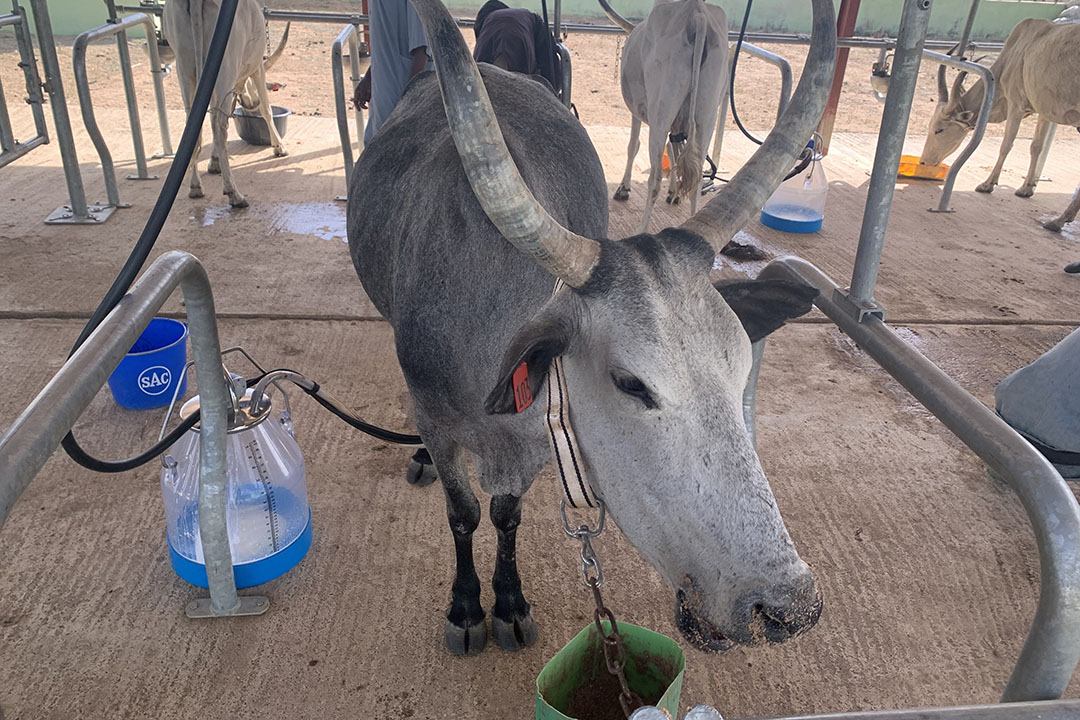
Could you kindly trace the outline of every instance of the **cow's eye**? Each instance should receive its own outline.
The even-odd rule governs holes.
[[[612,373],[611,377],[617,389],[640,400],[644,404],[647,409],[654,409],[658,406],[647,388],[641,380],[633,375]]]
[[[939,134],[943,132],[944,130],[944,128],[939,128],[935,130],[935,134]]]

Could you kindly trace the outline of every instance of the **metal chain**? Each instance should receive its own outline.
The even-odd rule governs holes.
[[[618,679],[620,686],[619,703],[627,719],[636,710],[645,705],[641,698],[629,688],[625,672],[625,651],[614,614],[604,605],[600,590],[603,580],[602,569],[591,544],[592,539],[598,537],[603,530],[606,513],[605,507],[602,501],[598,501],[600,514],[596,529],[590,529],[588,525],[582,524],[575,530],[571,528],[566,513],[566,501],[562,500],[560,510],[564,531],[570,537],[582,543],[581,553],[583,582],[592,592],[596,607],[594,611],[594,621],[601,638],[606,665],[609,672]],[[607,633],[603,626],[602,619],[608,620],[611,632]]]

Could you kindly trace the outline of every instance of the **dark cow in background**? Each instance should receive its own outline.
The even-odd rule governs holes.
[[[521,498],[551,458],[540,401],[517,410],[513,376],[542,399],[552,359],[561,355],[581,460],[592,487],[627,537],[676,590],[678,627],[694,643],[711,651],[763,641],[779,642],[810,628],[820,616],[821,597],[812,572],[794,548],[744,424],[741,399],[751,365],[751,343],[809,308],[815,290],[792,283],[747,281],[715,288],[708,279],[716,252],[760,209],[804,147],[822,113],[832,78],[836,34],[831,0],[814,0],[814,38],[802,78],[786,113],[746,166],[682,227],[616,241],[609,240],[605,174],[584,129],[555,97],[536,82],[489,65],[477,68],[454,21],[439,0],[413,0],[427,31],[438,74],[416,77],[388,121],[357,163],[350,187],[347,224],[351,257],[368,296],[394,329],[397,354],[415,406],[417,426],[442,481],[457,563],[445,628],[445,644],[454,653],[476,653],[488,636],[471,546],[481,509],[467,476],[471,462],[482,490],[491,494],[490,513],[498,535],[491,628],[500,647],[513,649],[533,642],[537,631],[516,567],[515,536],[521,514]],[[552,295],[558,277],[567,287]]]

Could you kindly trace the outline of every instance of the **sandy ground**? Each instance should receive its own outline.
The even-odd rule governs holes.
[[[312,552],[294,571],[256,590],[272,600],[264,617],[190,622],[183,606],[204,593],[177,579],[168,564],[158,473],[154,465],[119,475],[92,475],[57,453],[24,494],[0,534],[0,704],[7,720],[90,718],[473,718],[485,720],[532,717],[535,677],[546,661],[590,620],[590,599],[580,585],[577,549],[558,529],[556,482],[546,471],[526,498],[518,548],[524,586],[541,630],[537,644],[514,655],[491,648],[473,659],[451,658],[442,647],[442,620],[449,593],[453,548],[439,488],[410,488],[402,480],[409,453],[362,438],[302,397],[294,409],[316,531]],[[683,706],[709,701],[731,717],[996,702],[1023,643],[1038,600],[1039,561],[1024,509],[1007,486],[988,477],[981,462],[841,333],[816,313],[776,333],[769,343],[758,397],[759,452],[793,539],[821,581],[826,607],[818,627],[788,644],[706,655],[688,648]],[[275,75],[297,116],[289,123],[288,158],[230,141],[236,178],[252,207],[233,212],[220,197],[220,177],[205,176],[206,199],[179,197],[155,251],[185,249],[202,259],[213,283],[223,345],[242,344],[268,365],[297,367],[370,419],[394,428],[408,428],[409,398],[396,362],[392,333],[361,291],[345,247],[342,162],[330,109],[329,49],[334,29],[298,29],[294,46]],[[996,157],[995,142],[981,147],[961,174],[950,215],[933,215],[938,186],[898,182],[876,295],[903,336],[987,405],[1000,378],[1044,353],[1080,322],[1078,281],[1060,268],[1080,257],[1080,233],[1049,234],[1036,222],[1061,210],[1078,179],[1074,158],[1080,139],[1060,137],[1045,171],[1052,178],[1028,201],[1011,195],[1027,164],[1027,147],[1017,144],[998,192],[986,197],[972,192]],[[121,197],[133,204],[99,227],[45,226],[41,219],[67,198],[54,143],[0,170],[0,408],[0,418],[14,418],[63,363],[73,339],[127,255],[161,184],[120,180]],[[801,254],[843,285],[851,269],[872,159],[877,105],[858,76],[843,98],[837,135],[826,166],[831,182],[825,228],[812,236],[785,235],[752,221],[740,237],[772,254]],[[608,578],[604,597],[619,618],[676,637],[670,589],[614,527],[596,545]],[[626,131],[614,87],[614,39],[571,36],[579,67],[607,67],[590,82],[585,69],[575,76],[579,106],[613,191],[623,168]],[[156,435],[162,415],[120,410],[103,390],[78,425],[78,435],[97,455],[127,457]],[[133,166],[110,46],[93,51],[99,114],[122,174]],[[640,218],[646,160],[638,155],[630,201],[610,204],[612,236],[628,235]],[[475,539],[484,604],[489,607],[495,533],[485,517]],[[72,101],[79,153],[89,198],[102,197],[101,173]],[[737,169],[753,148],[733,131],[725,143],[724,166]],[[158,149],[148,81],[139,86],[148,149]],[[652,228],[680,222],[689,209],[659,204]],[[3,84],[12,98],[11,44],[0,45]],[[773,109],[766,100],[744,112],[766,128]],[[28,133],[25,109],[10,101],[19,137]],[[906,151],[918,151],[922,121],[913,120]],[[184,306],[174,297],[164,311],[182,316]],[[182,122],[176,109],[169,114],[175,140]],[[151,160],[151,171],[163,176],[169,161]],[[871,125],[851,126],[858,107]],[[934,97],[928,74],[919,97]],[[1075,679],[1066,696],[1080,697]],[[170,79],[170,105],[179,98]]]

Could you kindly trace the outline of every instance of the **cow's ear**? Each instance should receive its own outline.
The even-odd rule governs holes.
[[[490,414],[521,412],[537,397],[546,380],[551,362],[566,351],[569,346],[576,327],[572,314],[565,312],[565,303],[557,303],[557,306],[549,306],[518,330],[503,357],[497,382],[485,401],[485,409]]]
[[[971,124],[976,115],[975,111],[966,110],[961,112],[956,115],[956,119],[963,123],[967,124]]]
[[[721,280],[713,284],[740,320],[751,341],[756,342],[784,325],[788,319],[804,315],[812,309],[814,299],[818,294],[817,289],[805,284],[780,280]]]

